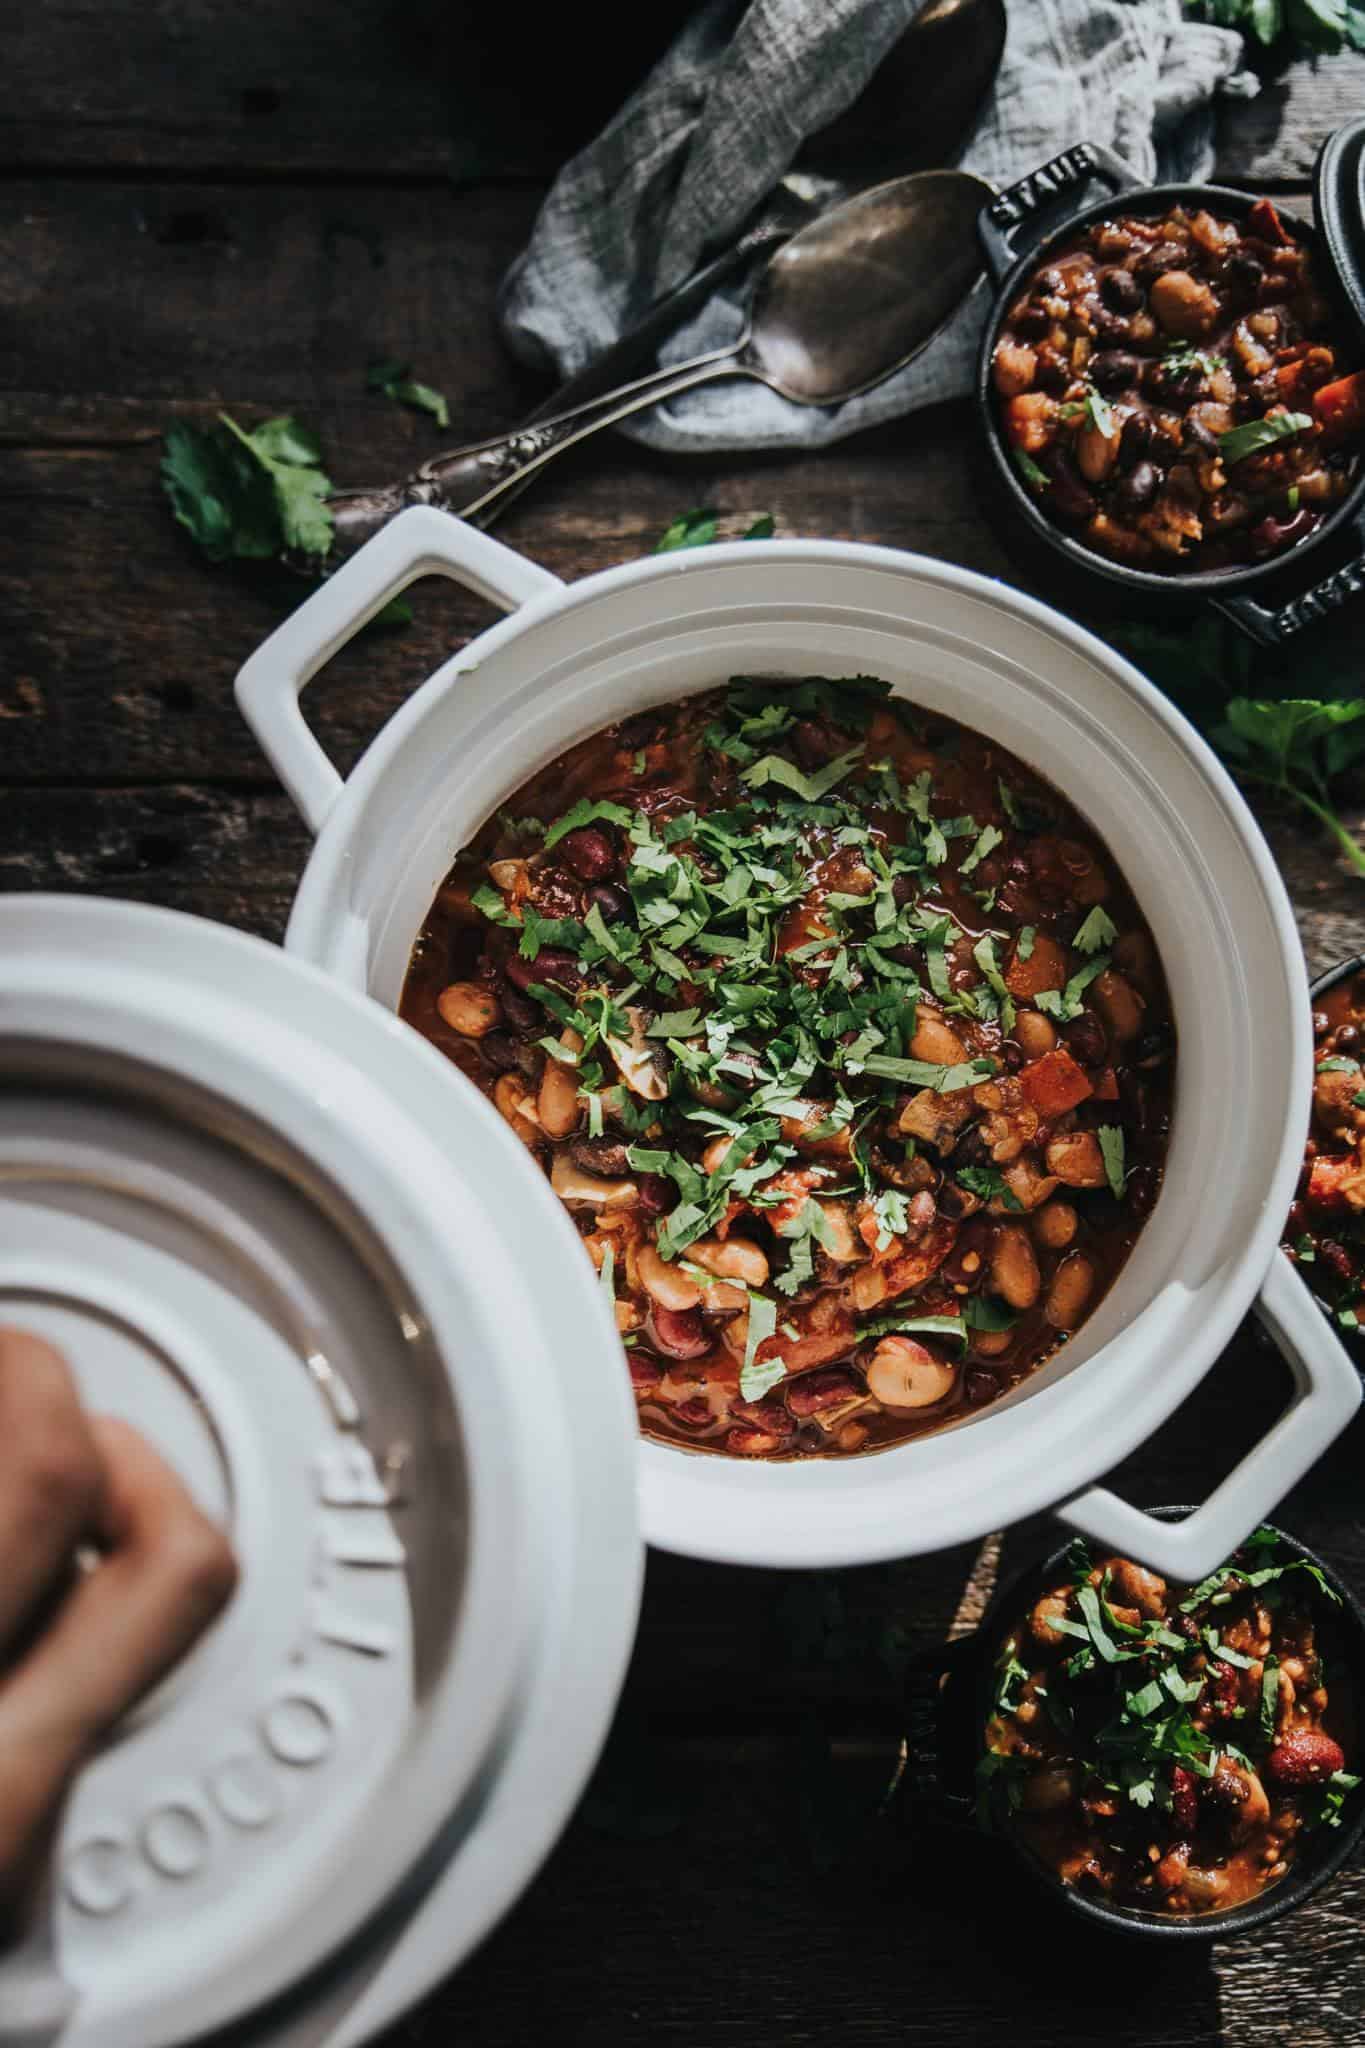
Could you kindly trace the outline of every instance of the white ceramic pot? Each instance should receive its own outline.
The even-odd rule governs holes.
[[[462,1958],[527,1883],[580,1796],[611,1718],[635,1627],[643,1554],[636,1529],[633,1401],[615,1371],[613,1322],[567,1217],[491,1104],[447,1087],[444,1059],[379,1007],[270,945],[197,918],[90,898],[10,895],[0,905],[0,1321],[35,1329],[63,1348],[92,1404],[140,1427],[229,1533],[241,1570],[233,1601],[189,1659],[131,1713],[80,1773],[54,1837],[47,1895],[25,1948],[0,1952],[0,2045],[15,2048],[169,2048],[207,2035],[272,2048],[355,2048]]]
[[[886,549],[822,542],[739,543],[655,556],[568,586],[492,539],[428,508],[403,513],[283,624],[241,671],[238,701],[317,839],[291,917],[287,947],[393,1008],[415,935],[454,854],[520,782],[567,746],[627,713],[712,687],[734,673],[879,675],[917,703],[990,733],[1060,787],[1096,825],[1132,884],[1164,958],[1179,1034],[1177,1102],[1164,1190],[1128,1263],[1092,1318],[1043,1369],[995,1405],[936,1434],[865,1458],[761,1464],[641,1443],[640,1482],[644,1534],[658,1546],[709,1559],[788,1566],[860,1563],[960,1543],[1047,1506],[1089,1536],[1176,1576],[1199,1578],[1242,1540],[1342,1429],[1361,1398],[1356,1372],[1275,1246],[1295,1181],[1310,1108],[1311,1023],[1303,962],[1285,890],[1246,805],[1209,749],[1170,704],[1110,647],[1034,600],[957,567]],[[1297,1397],[1267,1437],[1185,1524],[1155,1523],[1092,1482],[1150,1435],[1196,1385],[1254,1303],[1292,1365]],[[298,695],[327,658],[400,588],[431,571],[454,577],[513,613],[446,663],[389,722],[344,784],[302,719]]]

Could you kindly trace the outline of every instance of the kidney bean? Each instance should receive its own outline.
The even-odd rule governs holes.
[[[676,1189],[673,1183],[660,1174],[650,1172],[638,1175],[636,1183],[639,1195],[640,1206],[646,1215],[655,1216],[665,1214],[675,1206],[678,1198]]]
[[[1059,517],[1075,523],[1086,523],[1095,512],[1097,503],[1092,493],[1086,488],[1065,456],[1058,450],[1045,466],[1050,479],[1049,500]]]
[[[964,1391],[967,1402],[972,1406],[984,1406],[994,1400],[1001,1390],[1000,1383],[996,1376],[988,1371],[974,1369],[967,1372],[964,1379]]]
[[[658,1359],[634,1346],[628,1354],[628,1364],[633,1385],[637,1392],[651,1392],[657,1385],[663,1369]]]
[[[1143,387],[1150,395],[1177,403],[1186,403],[1197,397],[1203,389],[1205,380],[1203,371],[1196,366],[1173,370],[1159,360],[1146,365],[1143,377]]]
[[[1345,1766],[1345,1758],[1341,1747],[1323,1731],[1306,1727],[1293,1729],[1270,1751],[1264,1766],[1264,1775],[1274,1785],[1290,1789],[1323,1782]]]
[[[1343,1052],[1354,1051],[1360,1043],[1360,1033],[1358,1027],[1351,1023],[1343,1023],[1337,1031],[1335,1042],[1336,1050]]]
[[[1323,1239],[1318,1246],[1319,1256],[1339,1280],[1344,1283],[1351,1280],[1353,1270],[1351,1256],[1342,1244],[1332,1239]]]
[[[573,955],[560,948],[549,947],[541,949],[534,959],[530,960],[515,952],[507,961],[504,972],[515,987],[524,992],[533,984],[554,983],[576,988],[582,980],[582,973]]]
[[[692,1396],[686,1401],[673,1407],[671,1413],[674,1419],[692,1426],[704,1425],[712,1420],[710,1404],[703,1396]]]
[[[598,824],[580,827],[566,835],[559,847],[559,858],[581,880],[588,882],[600,881],[615,870],[617,858],[616,850],[608,833]]]
[[[1072,382],[1072,372],[1069,363],[1046,346],[1038,351],[1034,382],[1039,389],[1053,396],[1060,396]]]
[[[839,737],[825,722],[813,719],[803,719],[796,723],[791,732],[792,745],[801,767],[812,770],[826,764],[839,753],[841,745]]]
[[[617,730],[622,745],[629,748],[637,748],[647,745],[658,737],[664,714],[658,710],[648,710],[631,715],[619,723]]]
[[[853,1398],[862,1390],[853,1373],[840,1369],[827,1369],[804,1374],[793,1381],[787,1392],[787,1406],[793,1415],[804,1418]]]
[[[1182,1837],[1192,1838],[1198,1826],[1197,1783],[1194,1774],[1185,1767],[1177,1764],[1173,1766],[1171,1777],[1171,1813],[1175,1828]]]
[[[1114,490],[1113,498],[1116,508],[1124,512],[1138,513],[1154,500],[1159,486],[1159,474],[1152,462],[1143,460],[1125,476],[1121,477]]]
[[[1106,305],[1117,313],[1131,313],[1140,309],[1145,298],[1140,284],[1132,272],[1123,268],[1112,268],[1101,274],[1100,291]]]
[[[1113,393],[1137,385],[1142,375],[1143,364],[1137,356],[1120,350],[1104,350],[1091,357],[1089,369],[1093,381],[1101,391]]]
[[[1260,522],[1251,530],[1250,543],[1252,553],[1259,557],[1267,556],[1293,545],[1307,535],[1317,525],[1317,515],[1305,506],[1283,522],[1269,516]]]
[[[696,1308],[684,1310],[669,1310],[655,1303],[651,1312],[654,1342],[659,1350],[674,1358],[690,1359],[702,1356],[711,1349],[711,1339],[704,1327],[700,1311]]]
[[[1125,1190],[1126,1204],[1132,1214],[1139,1217],[1148,1214],[1154,1206],[1159,1192],[1160,1178],[1158,1170],[1150,1164],[1140,1164],[1128,1174]]]
[[[892,885],[893,902],[901,908],[914,901],[919,891],[919,884],[908,874],[898,874],[893,878]]]

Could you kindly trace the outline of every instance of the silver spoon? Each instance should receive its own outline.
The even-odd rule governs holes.
[[[745,330],[731,346],[655,372],[569,413],[432,458],[406,484],[380,491],[343,494],[330,500],[340,548],[354,547],[406,504],[431,503],[482,526],[490,523],[503,503],[566,449],[633,414],[709,381],[736,376],[754,378],[795,403],[822,407],[841,403],[878,385],[921,353],[956,311],[981,274],[974,227],[979,210],[996,195],[990,183],[960,170],[935,170],[899,178],[857,195],[818,217],[771,256],[756,280]]]

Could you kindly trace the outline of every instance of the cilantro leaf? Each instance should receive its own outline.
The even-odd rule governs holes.
[[[584,825],[599,821],[611,822],[623,828],[631,827],[636,814],[619,804],[605,800],[592,801],[581,799],[551,825],[545,835],[543,846],[548,851],[569,833]]]
[[[715,508],[699,507],[681,515],[668,526],[655,545],[654,552],[666,552],[708,544],[716,539],[718,514]]]
[[[228,414],[221,414],[221,422],[258,461],[271,480],[283,548],[322,557],[331,552],[333,521],[324,501],[331,490],[330,480],[319,467],[320,449],[317,439],[286,416],[268,420],[254,430],[244,430]]]
[[[441,392],[428,385],[412,380],[409,366],[391,361],[375,359],[371,362],[367,374],[368,387],[412,408],[431,414],[440,428],[447,429],[450,423],[447,399]]]
[[[1238,696],[1227,703],[1224,722],[1209,735],[1238,775],[1302,806],[1326,826],[1357,873],[1365,874],[1365,853],[1341,820],[1333,804],[1331,786],[1335,779],[1365,757],[1365,698],[1261,700]]]
[[[324,501],[332,486],[319,465],[321,451],[315,438],[288,416],[275,418],[248,432],[224,413],[214,428],[173,425],[165,435],[161,475],[175,516],[213,562],[231,558],[266,559],[291,551],[322,558],[331,550],[332,520]]]
[[[1298,434],[1314,425],[1312,415],[1288,411],[1245,422],[1218,434],[1219,453],[1227,464],[1234,465],[1252,455]]]
[[[1072,944],[1077,951],[1090,955],[1102,950],[1107,950],[1118,936],[1117,929],[1100,904],[1096,904],[1077,929]]]
[[[1126,1182],[1125,1165],[1125,1136],[1122,1127],[1113,1125],[1098,1126],[1097,1134],[1109,1187],[1115,1199],[1121,1201],[1124,1196]]]

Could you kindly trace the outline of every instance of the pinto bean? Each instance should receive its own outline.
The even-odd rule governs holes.
[[[651,1317],[654,1343],[659,1350],[673,1358],[688,1359],[704,1356],[711,1348],[711,1340],[698,1308],[677,1311],[655,1304]]]
[[[526,1113],[531,1104],[523,1080],[518,1074],[507,1073],[500,1076],[494,1087],[493,1098],[495,1105],[520,1139],[530,1148],[536,1149],[543,1140],[543,1135],[535,1121]]]
[[[702,1299],[702,1289],[698,1282],[677,1265],[663,1260],[653,1245],[644,1242],[636,1251],[636,1268],[641,1284],[654,1302],[662,1308],[680,1312],[699,1306]]]
[[[1006,339],[1001,340],[995,351],[993,363],[993,375],[996,390],[1008,399],[1032,388],[1037,367],[1037,358],[1032,348]]]
[[[1057,1045],[1057,1033],[1051,1021],[1040,1011],[1022,1008],[1016,1015],[1014,1034],[1028,1061],[1037,1060]]]
[[[1073,1132],[1055,1138],[1046,1147],[1047,1170],[1071,1188],[1097,1188],[1106,1185],[1107,1176],[1101,1149],[1097,1138],[1091,1132]]]
[[[576,1166],[568,1151],[556,1153],[551,1170],[551,1186],[560,1199],[569,1205],[587,1205],[599,1210],[634,1207],[638,1199],[638,1191],[633,1179],[610,1180],[586,1173]]]
[[[1093,1261],[1083,1252],[1073,1251],[1063,1259],[1052,1279],[1044,1307],[1045,1318],[1053,1328],[1069,1332],[1077,1328],[1083,1317],[1095,1284],[1096,1269]]]
[[[954,1368],[933,1356],[924,1346],[907,1337],[892,1335],[879,1340],[867,1370],[868,1390],[883,1406],[893,1411],[915,1409],[935,1404],[946,1396],[951,1389],[955,1378]]]
[[[1032,1227],[1040,1243],[1048,1249],[1063,1249],[1073,1241],[1078,1225],[1077,1211],[1070,1204],[1059,1199],[1052,1199],[1039,1209],[1033,1219]]]
[[[1041,1277],[1033,1246],[1024,1227],[1018,1224],[1006,1224],[999,1229],[991,1258],[991,1280],[993,1288],[1013,1309],[1022,1310],[1030,1307],[1037,1301],[1041,1288]]]
[[[481,1038],[494,1029],[499,1021],[499,1005],[497,997],[489,988],[477,983],[466,981],[452,983],[442,990],[437,999],[437,1009],[443,1021],[453,1030],[466,1037]]]
[[[921,1005],[917,1013],[915,1031],[910,1043],[910,1057],[947,1066],[964,1063],[968,1056],[965,1044],[956,1032],[947,1024],[939,1013],[925,1005]]]
[[[540,1084],[537,1100],[537,1112],[542,1129],[553,1139],[564,1139],[577,1128],[583,1113],[583,1105],[579,1097],[576,1071],[555,1058],[548,1058]]]
[[[765,1285],[769,1276],[769,1263],[766,1255],[758,1245],[742,1238],[730,1238],[725,1240],[705,1239],[693,1243],[685,1253],[689,1260],[720,1278],[733,1279],[750,1288],[760,1288]]]

